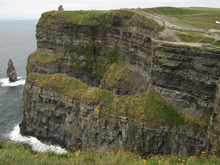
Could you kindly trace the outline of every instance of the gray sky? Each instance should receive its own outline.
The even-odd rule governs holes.
[[[213,7],[220,8],[220,0],[153,0],[149,1],[145,0],[74,0],[76,1],[70,0],[0,0],[0,20],[12,20],[35,19],[39,19],[43,12],[55,9],[56,11],[59,5],[63,5],[64,10],[89,10],[93,9],[102,10],[116,9],[125,8],[138,8],[136,7],[147,8],[161,6],[185,7],[190,7],[194,6],[201,7]]]

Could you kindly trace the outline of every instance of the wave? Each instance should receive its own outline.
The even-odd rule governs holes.
[[[24,85],[25,83],[25,79],[22,79],[22,76],[16,78],[18,78],[18,81],[14,82],[9,82],[9,79],[7,78],[0,79],[0,82],[1,86],[15,86]]]
[[[32,137],[25,137],[21,135],[20,134],[20,129],[19,125],[16,125],[13,130],[12,132],[11,132],[7,135],[6,136],[11,140],[16,142],[25,143],[30,145],[33,151],[42,152],[52,152],[56,154],[66,154],[67,152],[66,150],[61,148],[62,147],[52,145],[48,145],[44,144],[37,139],[38,138]]]

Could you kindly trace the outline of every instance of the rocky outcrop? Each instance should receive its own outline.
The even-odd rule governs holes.
[[[7,71],[7,77],[9,77],[9,81],[12,82],[13,82],[17,81],[17,76],[15,68],[14,69],[13,63],[11,59],[9,59]]]
[[[55,11],[42,14],[37,26],[37,50],[28,57],[27,68],[27,78],[23,94],[24,118],[20,126],[22,134],[35,136],[44,141],[59,144],[71,150],[88,147],[96,147],[100,149],[111,147],[121,146],[143,155],[151,153],[166,155],[172,153],[190,155],[199,155],[201,151],[213,149],[212,137],[213,129],[210,125],[210,116],[214,115],[213,110],[216,98],[217,82],[220,76],[218,71],[220,67],[220,49],[213,47],[207,47],[200,45],[195,46],[177,43],[166,42],[157,40],[157,26],[154,22],[129,11],[118,11],[107,12],[72,12],[71,18],[66,11],[56,13]]]

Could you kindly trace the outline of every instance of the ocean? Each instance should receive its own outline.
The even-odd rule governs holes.
[[[35,36],[37,20],[7,21],[0,21],[0,134],[2,138],[6,138],[19,143],[20,142],[29,144],[33,150],[40,152],[54,152],[58,154],[66,153],[65,149],[63,149],[58,146],[47,145],[42,143],[33,137],[24,137],[20,135],[19,123],[21,123],[23,117],[22,106],[22,95],[23,87],[25,83],[26,73],[26,67],[28,55],[36,50],[36,38]],[[12,60],[18,76],[18,81],[13,83],[9,83],[6,72],[9,59]]]

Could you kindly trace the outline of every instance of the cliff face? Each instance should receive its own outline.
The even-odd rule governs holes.
[[[152,69],[151,76],[152,89],[159,93],[169,102],[177,108],[181,110],[185,113],[189,113],[191,115],[200,117],[201,119],[205,117],[204,112],[211,112],[213,108],[215,99],[216,88],[216,84],[220,74],[219,70],[220,66],[220,51],[219,49],[204,47],[194,47],[178,45],[174,45],[165,43],[158,42],[155,48],[155,54],[154,61]]]
[[[119,146],[124,147],[143,155],[151,153],[168,155],[172,153],[179,154],[198,155],[206,149],[210,150],[206,132],[209,124],[209,119],[213,112],[217,82],[219,75],[220,50],[216,48],[189,46],[165,42],[157,41],[157,34],[161,27],[154,22],[129,11],[93,12],[49,12],[42,14],[37,26],[37,50],[29,56],[27,66],[27,78],[23,93],[24,118],[20,126],[22,134],[35,136],[44,141],[59,144],[71,150],[88,147],[96,147],[100,149]],[[210,126],[208,129],[212,132]]]
[[[89,147],[97,148],[103,151],[107,147],[122,147],[127,148],[141,155],[146,155],[151,153],[156,154],[168,155],[170,154],[199,155],[206,147],[205,142],[206,138],[205,131],[202,127],[203,123],[199,122],[202,128],[192,126],[193,120],[192,119],[182,115],[170,105],[163,101],[158,94],[150,90],[141,94],[130,96],[126,96],[114,95],[109,92],[98,88],[90,87],[76,79],[60,74],[45,76],[31,73],[26,80],[23,96],[24,118],[21,125],[21,132],[26,135],[36,136],[40,140],[54,144],[58,144],[68,149],[73,150]],[[146,109],[144,106],[153,108],[155,115],[149,114],[153,109]],[[165,109],[161,109],[158,105],[162,106]],[[187,120],[190,122],[185,122]]]
[[[37,46],[38,50],[36,52],[29,56],[27,68],[27,75],[32,72],[44,74],[63,73],[71,77],[74,77],[86,83],[90,86],[99,87],[101,83],[104,88],[115,89],[116,93],[122,94],[125,93],[133,94],[142,91],[146,91],[148,79],[144,78],[149,74],[150,59],[143,56],[146,52],[149,56],[152,52],[151,47],[151,40],[149,36],[157,36],[156,30],[156,25],[152,24],[155,22],[148,22],[144,18],[140,18],[134,15],[134,13],[126,11],[117,11],[110,13],[106,13],[91,17],[91,21],[89,24],[85,21],[79,25],[67,20],[58,14],[53,17],[53,12],[43,14],[37,26],[37,31],[36,35],[37,41]],[[135,82],[127,81],[128,86],[127,89],[116,89],[114,88],[124,88],[122,84],[120,85],[120,77],[116,80],[116,84],[108,85],[107,84],[110,80],[99,82],[103,77],[110,66],[112,64],[119,61],[121,62],[120,67],[125,67],[123,58],[127,58],[135,63],[143,59],[143,57],[146,58],[143,65],[149,66],[145,70],[144,76],[138,72],[131,75],[132,77],[139,78],[139,80],[132,78]],[[132,25],[135,24],[140,24],[138,28]],[[141,24],[140,21],[145,21],[146,23]],[[90,15],[97,12],[91,12]],[[48,26],[46,22],[50,22]],[[139,49],[140,46],[143,50]],[[132,68],[130,68],[136,70],[138,69]],[[45,56],[50,55],[50,57]],[[119,85],[120,87],[115,87]]]

